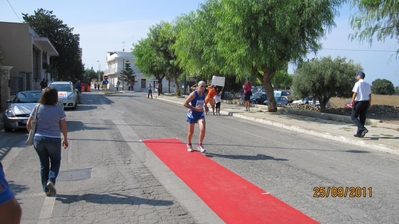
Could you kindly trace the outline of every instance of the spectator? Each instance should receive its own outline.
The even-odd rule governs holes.
[[[149,85],[147,87],[148,95],[148,99],[150,96],[151,94],[151,100],[153,98],[152,93],[152,85],[150,82]]]
[[[357,81],[354,86],[352,90],[353,94],[351,103],[353,108],[351,114],[351,118],[357,127],[357,131],[354,137],[358,137],[363,138],[369,131],[364,127],[366,119],[367,110],[371,107],[371,85],[364,81],[365,76],[364,72],[361,71],[357,73]]]
[[[243,89],[245,105],[245,111],[250,111],[250,98],[252,95],[252,86],[251,82],[247,79],[247,80],[243,85]]]

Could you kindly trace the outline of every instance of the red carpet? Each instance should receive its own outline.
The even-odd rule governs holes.
[[[317,222],[299,211],[276,198],[232,172],[198,152],[187,152],[185,144],[177,139],[151,139],[143,141],[156,155],[210,207],[219,217],[227,223],[271,223],[275,224],[280,223],[317,223]]]

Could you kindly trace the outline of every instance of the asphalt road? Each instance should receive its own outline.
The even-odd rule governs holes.
[[[28,133],[23,132],[7,133],[1,132],[0,143],[1,148],[0,157],[5,167],[6,174],[24,210],[23,223],[216,223],[220,221],[182,183],[151,155],[139,140],[157,138],[178,138],[185,142],[187,130],[185,119],[186,109],[177,104],[154,99],[147,99],[144,93],[131,93],[104,95],[97,92],[83,94],[83,104],[75,111],[67,111],[67,122],[69,131],[70,147],[64,151],[60,175],[57,185],[58,193],[57,198],[46,198],[40,190],[39,175],[39,163],[34,149],[23,144]],[[321,223],[396,223],[399,217],[396,209],[399,205],[399,179],[396,173],[399,169],[398,156],[386,153],[328,140],[233,117],[207,115],[207,133],[203,144],[207,150],[206,156],[293,207]],[[197,143],[198,133],[197,127],[192,143]],[[322,196],[321,189],[328,193],[329,197]]]

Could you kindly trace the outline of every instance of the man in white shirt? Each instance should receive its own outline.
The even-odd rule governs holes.
[[[364,127],[366,118],[367,111],[371,106],[371,85],[364,81],[365,73],[360,70],[357,74],[357,81],[354,86],[352,90],[353,94],[352,99],[352,109],[351,118],[358,128],[357,129],[357,133],[353,136],[363,138],[369,131]]]

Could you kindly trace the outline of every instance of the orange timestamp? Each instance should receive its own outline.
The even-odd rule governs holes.
[[[345,197],[354,198],[367,197],[371,197],[373,196],[373,192],[372,187],[358,187],[360,186],[355,187],[353,186],[349,187],[345,187],[339,186],[340,187],[332,186],[327,187],[321,186],[319,187],[314,187],[313,190],[313,197],[316,198],[326,198],[330,197],[335,198],[337,197],[341,198]]]

